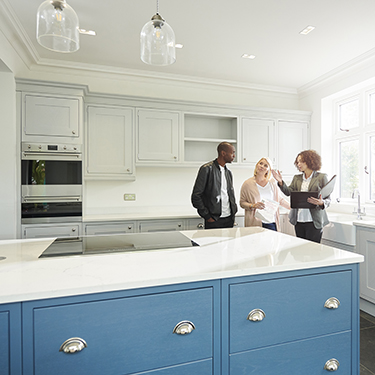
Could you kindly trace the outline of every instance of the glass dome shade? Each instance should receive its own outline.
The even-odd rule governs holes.
[[[37,14],[37,40],[40,45],[47,49],[58,52],[65,53],[69,53],[77,51],[79,48],[79,22],[78,17],[73,8],[68,5],[65,0],[47,0],[39,6]]]
[[[175,36],[173,30],[165,20],[157,13],[152,18],[149,22],[145,24],[141,31],[140,39],[141,51],[141,60],[146,64],[163,66],[172,64],[176,61],[175,46]]]

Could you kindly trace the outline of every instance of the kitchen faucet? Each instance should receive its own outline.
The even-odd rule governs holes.
[[[357,219],[361,220],[363,218],[361,217],[366,215],[365,210],[365,208],[363,208],[363,212],[362,212],[360,204],[360,194],[359,189],[355,189],[352,194],[352,199],[356,198],[355,197],[355,193],[357,192],[357,197],[358,201],[357,206],[357,210],[352,213],[357,213]]]

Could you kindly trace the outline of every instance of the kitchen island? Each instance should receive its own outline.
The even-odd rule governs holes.
[[[0,242],[0,279],[0,329],[8,339],[0,343],[0,352],[11,374],[178,374],[298,374],[302,361],[306,375],[337,371],[347,374],[359,374],[359,340],[358,263],[363,261],[363,256],[260,228],[229,229],[181,232],[200,246],[142,251],[135,251],[48,258],[38,258],[54,239],[9,241]]]

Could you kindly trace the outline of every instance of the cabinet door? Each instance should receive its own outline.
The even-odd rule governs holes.
[[[181,220],[156,220],[154,221],[144,221],[139,222],[139,232],[146,232],[167,231],[179,231],[184,229],[183,226],[183,221]]]
[[[87,160],[85,177],[88,179],[121,179],[134,178],[133,143],[133,113],[132,109],[126,108],[116,108],[98,107],[90,106],[88,109],[88,116],[86,134],[86,150]]]
[[[135,229],[135,223],[133,222],[122,222],[124,223],[98,224],[87,224],[85,228],[85,233],[88,235],[94,235],[111,234],[115,234],[134,233]]]
[[[357,242],[356,251],[361,254],[365,257],[364,262],[360,263],[360,296],[365,299],[375,304],[375,275],[374,271],[375,259],[375,233],[371,230],[362,229],[357,227]]]
[[[213,327],[213,287],[127,297],[79,303],[63,304],[59,301],[52,305],[39,306],[32,302],[24,304],[23,316],[25,329],[24,350],[25,362],[24,375],[31,374],[35,375],[100,374],[110,375],[142,373],[154,369],[176,366],[176,368],[185,363],[211,360],[214,352]],[[66,340],[75,337],[83,339],[88,346],[75,353],[67,353],[58,350]],[[196,327],[191,333],[183,334],[173,333],[175,326],[182,321],[190,321]],[[179,374],[179,372],[161,371],[160,374]],[[191,369],[204,368],[192,365]]]
[[[20,304],[14,304],[0,305],[0,365],[1,363],[0,373],[4,375],[21,375],[21,371],[22,367],[21,362],[21,309]]]
[[[171,112],[148,110],[142,110],[138,110],[138,121],[137,158],[137,162],[174,162],[179,161],[179,114]]]
[[[192,219],[187,219],[186,224],[186,230],[203,230],[204,228],[204,219],[202,218],[196,218]]]
[[[57,224],[35,225],[22,225],[22,238],[40,238],[55,237],[59,238],[64,237],[76,237],[80,236],[81,228],[81,224],[77,223],[70,224]]]
[[[77,138],[80,136],[79,131],[79,108],[80,104],[79,99],[41,96],[26,94],[25,97],[24,127],[23,131],[25,136],[39,136],[68,137]]]
[[[255,165],[262,157],[269,157],[273,163],[275,160],[275,145],[274,141],[275,133],[275,121],[266,119],[244,118],[242,121],[242,163]]]
[[[278,126],[278,157],[277,159],[278,169],[285,175],[293,176],[297,171],[294,162],[299,152],[300,152],[308,148],[307,135],[308,124],[305,122],[299,122],[279,121]]]

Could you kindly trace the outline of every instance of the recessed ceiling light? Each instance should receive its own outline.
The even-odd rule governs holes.
[[[179,48],[179,49],[183,48],[183,45],[181,44],[175,44],[175,48]]]
[[[244,54],[240,57],[250,59],[255,59],[255,57],[257,56],[248,54]]]
[[[316,28],[314,26],[310,26],[310,25],[308,26],[304,29],[301,31],[300,32],[301,35],[306,35],[308,34]]]
[[[78,29],[79,33],[82,34],[94,36],[96,36],[96,32],[92,30]]]

